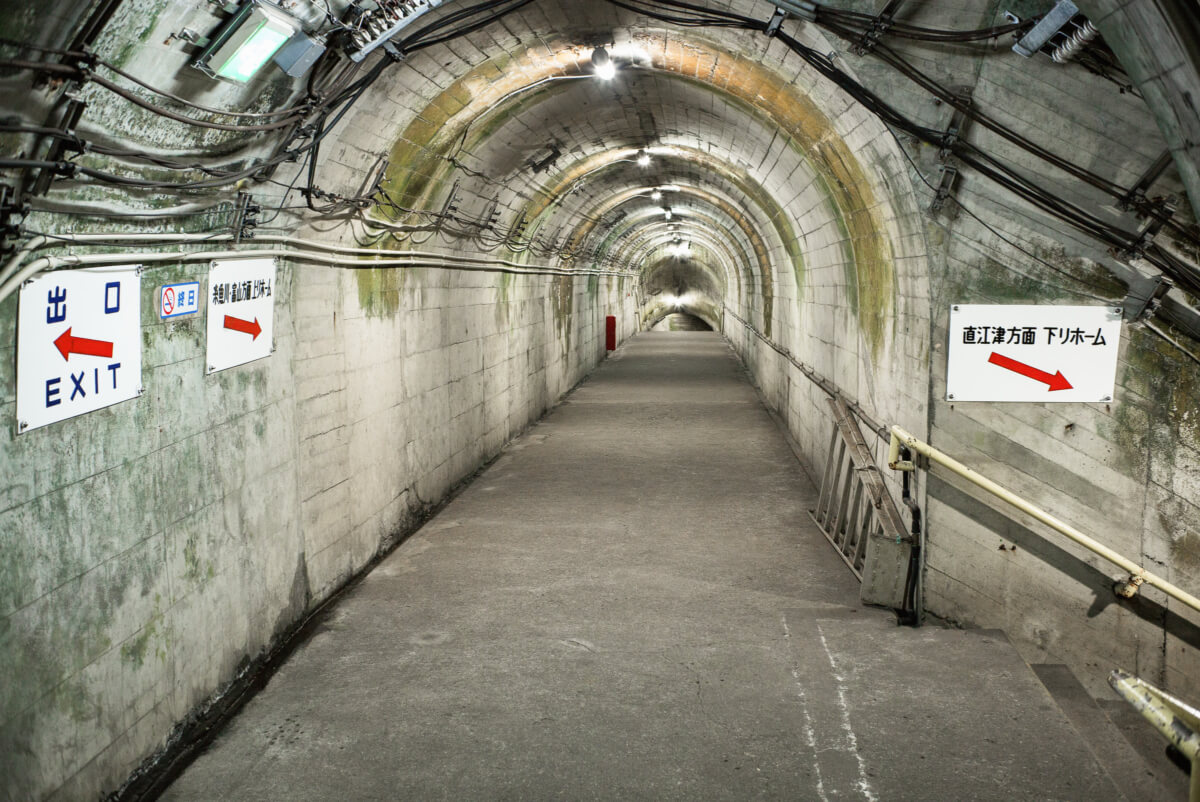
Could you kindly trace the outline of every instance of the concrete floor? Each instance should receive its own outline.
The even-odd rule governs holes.
[[[719,334],[667,332],[642,334],[617,353],[550,415],[517,441],[463,493],[355,587],[207,751],[165,793],[170,800],[487,799],[1114,799],[1120,796],[1052,700],[1001,634],[896,627],[888,613],[859,606],[856,582],[807,517],[816,493]]]

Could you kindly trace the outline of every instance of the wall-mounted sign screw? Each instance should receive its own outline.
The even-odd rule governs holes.
[[[953,305],[952,307],[952,311],[959,311],[959,305]]]
[[[1111,395],[1104,395],[1100,400],[1104,402],[1109,402],[1113,400]]]
[[[213,365],[209,365],[208,368],[208,373],[211,373],[215,371],[215,367]]]
[[[21,421],[19,424],[19,431],[25,431],[29,427],[29,423],[25,421]]]
[[[947,395],[947,397],[949,400],[953,400],[955,399],[955,395],[952,393],[951,393]]]

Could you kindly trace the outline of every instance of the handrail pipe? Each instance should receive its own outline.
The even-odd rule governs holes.
[[[1200,599],[1160,577],[1068,524],[1058,519],[925,442],[898,426],[892,426],[888,462],[892,470],[911,471],[916,467],[912,460],[901,460],[900,449],[906,447],[949,470],[1067,537],[1130,574],[1128,581],[1116,583],[1114,590],[1120,597],[1131,598],[1142,584],[1149,584],[1194,610],[1200,611]]]

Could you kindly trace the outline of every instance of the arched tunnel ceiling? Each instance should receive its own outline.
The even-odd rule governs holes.
[[[502,48],[482,46],[472,57],[456,50],[464,65],[444,61],[439,72],[418,56],[409,66],[422,75],[438,75],[415,120],[397,138],[386,186],[401,208],[435,209],[452,200],[463,219],[496,219],[495,229],[523,235],[551,257],[649,269],[676,238],[703,245],[710,302],[744,306],[746,292],[761,299],[769,317],[781,265],[790,265],[789,295],[802,294],[806,249],[821,249],[834,239],[850,243],[856,291],[872,296],[859,323],[875,346],[882,341],[896,282],[884,206],[908,189],[883,186],[879,177],[896,172],[870,160],[897,158],[894,154],[860,149],[883,130],[871,119],[857,119],[853,143],[833,124],[847,103],[787,50],[756,33],[670,29],[609,4],[590,4],[583,19],[563,28],[547,27]],[[590,56],[593,45],[606,45],[618,67],[616,78],[606,81],[592,75]],[[761,13],[757,3],[733,3],[747,13]]]

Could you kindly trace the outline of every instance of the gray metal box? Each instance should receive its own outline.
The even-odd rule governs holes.
[[[297,32],[279,51],[274,57],[274,62],[288,75],[294,77],[303,76],[321,56],[326,50],[325,42],[313,38],[302,32]]]

